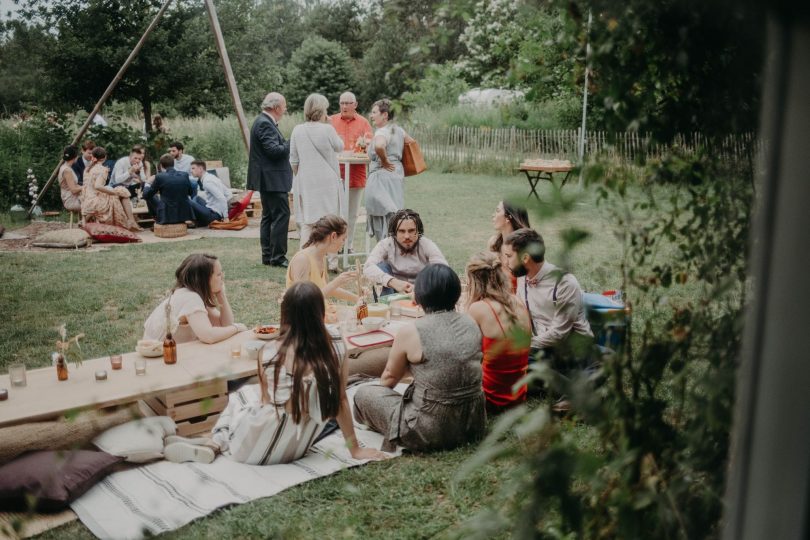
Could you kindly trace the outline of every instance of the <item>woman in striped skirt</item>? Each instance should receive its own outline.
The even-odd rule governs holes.
[[[373,449],[359,447],[356,439],[346,392],[347,365],[342,339],[331,337],[324,324],[325,306],[322,291],[312,281],[294,283],[285,293],[281,306],[281,326],[278,340],[261,352],[259,366],[259,384],[246,386],[230,396],[228,405],[214,428],[212,438],[224,455],[238,462],[267,465],[291,462],[304,456],[329,419],[335,418],[347,443],[352,458],[377,460],[387,458],[386,454]]]

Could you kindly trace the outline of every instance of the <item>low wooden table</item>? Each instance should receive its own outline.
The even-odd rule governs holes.
[[[0,402],[0,427],[35,421],[48,420],[85,409],[100,409],[145,400],[154,411],[183,421],[195,410],[205,417],[205,424],[192,429],[183,428],[183,434],[196,433],[217,420],[214,416],[228,401],[225,396],[227,381],[254,376],[257,371],[257,361],[242,356],[232,359],[230,353],[233,348],[257,339],[252,331],[248,330],[216,344],[207,344],[197,341],[177,345],[177,364],[167,366],[161,357],[146,359],[147,367],[145,375],[139,376],[135,374],[135,359],[144,359],[140,354],[133,352],[123,354],[123,369],[113,371],[108,357],[85,360],[80,368],[69,364],[69,380],[58,381],[55,367],[50,367],[27,370],[27,387],[12,387],[8,374],[0,374],[0,388],[8,389],[8,399]],[[95,373],[99,370],[107,371],[107,381],[95,381]],[[348,353],[353,353],[364,349],[347,344]],[[399,329],[400,325],[394,325],[386,330],[394,336]],[[363,329],[346,335],[360,334]]]
[[[564,186],[574,168],[573,164],[568,160],[555,160],[533,159],[523,161],[520,165],[519,170],[525,174],[529,183],[531,190],[527,198],[529,198],[533,195],[540,201],[536,188],[540,180],[547,180],[553,184],[553,175],[556,173],[565,173],[560,187]]]

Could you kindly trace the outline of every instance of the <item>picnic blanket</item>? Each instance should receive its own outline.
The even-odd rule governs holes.
[[[212,464],[187,463],[179,464],[163,461],[110,475],[73,503],[71,507],[86,527],[99,538],[138,539],[171,531],[227,505],[244,503],[260,498],[272,496],[292,486],[365,463],[351,458],[342,435],[339,430],[312,447],[305,457],[289,464],[268,466],[244,465],[219,455]],[[361,429],[355,429],[359,444],[367,447],[380,448],[384,439],[381,434]],[[353,404],[355,387],[349,389],[349,402]]]

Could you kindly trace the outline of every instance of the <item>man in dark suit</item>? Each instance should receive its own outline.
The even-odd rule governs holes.
[[[77,177],[78,185],[83,185],[83,174],[85,169],[90,166],[92,157],[92,151],[95,147],[95,143],[91,140],[85,140],[81,147],[81,157],[73,164],[72,168]]]
[[[247,189],[258,191],[261,197],[262,213],[260,228],[260,239],[262,251],[262,264],[287,268],[287,238],[290,213],[288,194],[291,190],[293,175],[289,160],[290,146],[278,128],[278,123],[286,111],[286,100],[281,94],[275,92],[267,94],[262,103],[262,112],[255,120],[251,130],[247,185]]]
[[[164,154],[160,159],[159,163],[161,171],[155,176],[153,181],[144,185],[143,194],[150,212],[154,217],[157,224],[174,224],[194,221],[195,217],[191,207],[190,198],[192,191],[188,173],[174,170],[174,158],[169,154]]]

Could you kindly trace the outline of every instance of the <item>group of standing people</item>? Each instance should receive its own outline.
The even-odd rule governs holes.
[[[277,126],[287,109],[286,99],[279,93],[268,93],[262,104],[262,112],[254,122],[251,130],[247,188],[259,191],[262,202],[262,216],[260,231],[263,264],[288,268],[287,249],[287,232],[291,213],[287,193],[293,193],[293,209],[301,236],[301,244],[305,245],[315,223],[324,216],[346,214],[348,218],[348,240],[346,249],[353,250],[353,236],[364,187],[368,232],[380,242],[386,235],[389,221],[395,212],[404,208],[404,173],[401,161],[405,141],[410,139],[407,133],[393,122],[394,114],[389,100],[375,101],[370,115],[374,130],[367,120],[357,113],[357,100],[352,92],[344,92],[340,97],[340,112],[329,117],[328,100],[320,94],[311,94],[304,103],[304,123],[294,128],[288,141]],[[337,157],[338,152],[365,149],[370,160],[367,179],[365,165],[339,165]],[[345,166],[349,166],[349,195],[347,201],[341,179],[345,176]]]

